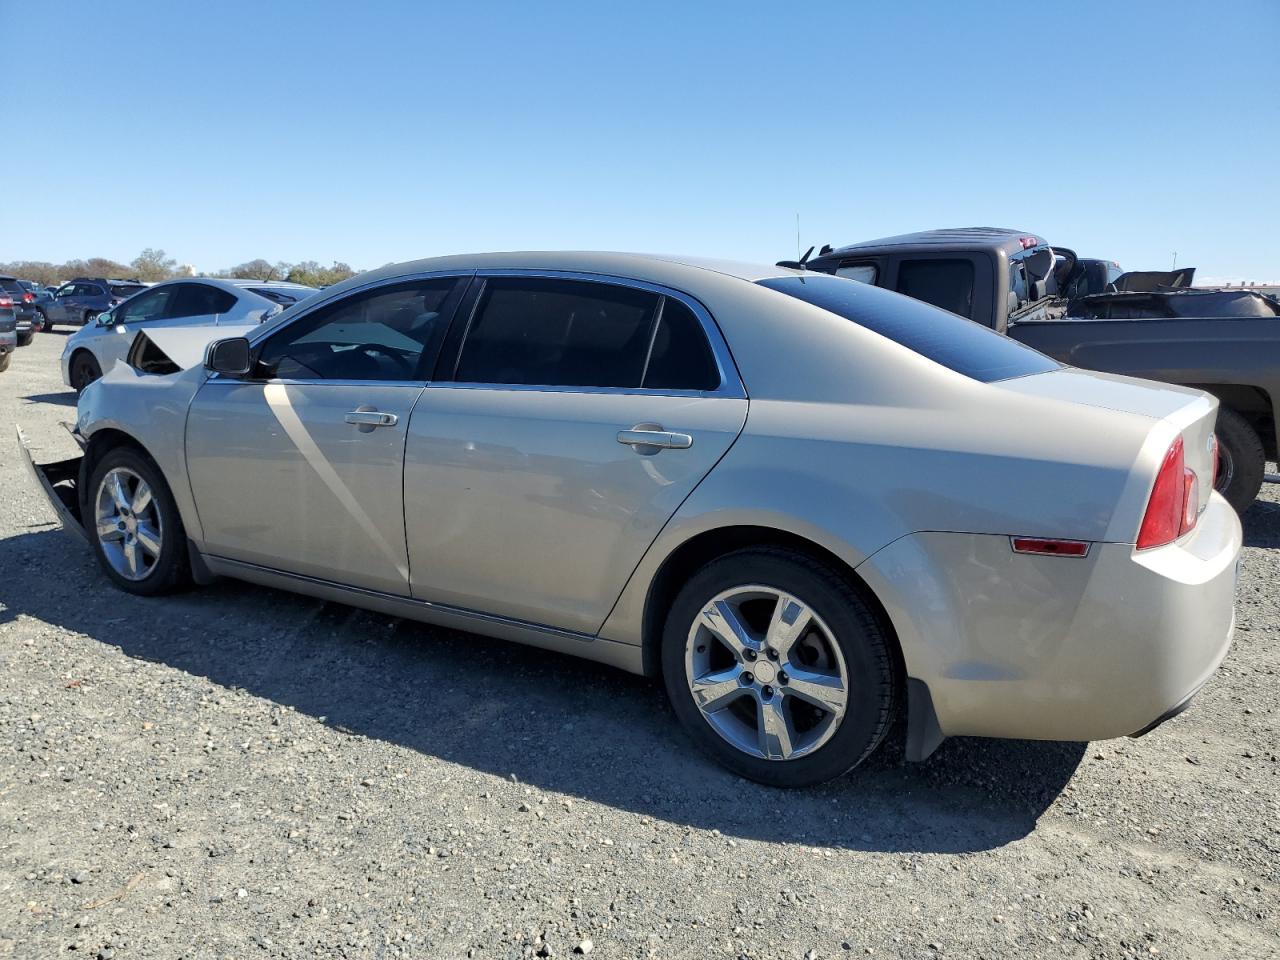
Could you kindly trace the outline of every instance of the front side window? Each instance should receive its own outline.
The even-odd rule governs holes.
[[[607,283],[543,278],[503,277],[487,279],[462,346],[454,379],[461,382],[494,384],[634,388],[641,384],[660,299],[658,294]]]
[[[112,314],[117,324],[142,323],[156,320],[163,317],[173,295],[175,287],[160,287],[134,297],[115,308]]]
[[[811,304],[858,324],[958,373],[983,382],[987,382],[1045,372],[1059,368],[1059,364],[1039,352],[976,322],[962,318],[924,303],[877,288],[826,275],[814,274],[804,277],[781,277],[758,281],[761,285]]]
[[[940,259],[936,260],[906,260],[899,265],[897,291],[905,295],[934,305],[963,317],[973,318],[974,270],[973,263],[966,259]]]
[[[390,381],[413,381],[427,378],[448,322],[450,295],[459,283],[452,277],[408,282],[352,294],[298,319],[268,339],[259,352],[256,377],[264,379]]]

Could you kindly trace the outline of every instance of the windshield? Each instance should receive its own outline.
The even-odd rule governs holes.
[[[861,283],[827,275],[816,274],[809,276],[782,277],[760,280],[761,285],[809,303],[856,323],[958,373],[982,382],[988,382],[1056,370],[1061,365],[1048,357],[975,322],[916,300]]]

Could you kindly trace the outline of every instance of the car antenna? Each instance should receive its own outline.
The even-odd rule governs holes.
[[[812,245],[799,260],[792,261],[788,260],[779,261],[775,264],[780,267],[802,270],[807,269],[806,265],[808,260],[813,253],[815,248]]]

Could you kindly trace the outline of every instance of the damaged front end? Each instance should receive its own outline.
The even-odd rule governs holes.
[[[40,486],[55,512],[61,527],[87,539],[87,533],[83,523],[79,491],[82,480],[81,473],[84,458],[83,454],[77,456],[45,463],[37,463],[31,449],[29,441],[20,424],[16,427],[18,445],[25,463],[32,476]],[[64,424],[83,451],[85,441],[70,424]]]

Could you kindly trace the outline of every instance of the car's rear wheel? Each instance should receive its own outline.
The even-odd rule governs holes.
[[[87,326],[94,322],[98,315],[98,311],[85,311],[82,318],[82,325]]]
[[[9,367],[11,362],[12,354],[13,353],[9,352],[8,353],[0,354],[0,372],[5,372]]]
[[[153,595],[169,591],[188,582],[188,570],[185,531],[170,491],[157,467],[137,449],[121,447],[110,451],[93,467],[89,483],[86,522],[100,565],[117,586],[133,594]]]
[[[694,740],[718,762],[744,777],[774,786],[797,787],[829,780],[854,768],[881,744],[893,719],[898,681],[890,637],[865,599],[847,581],[825,565],[803,554],[775,548],[753,548],[726,555],[702,568],[679,593],[665,625],[662,652],[663,678],[675,711]]]
[[[51,332],[53,329],[53,324],[46,313],[41,310],[37,310],[39,327],[42,332]]]
[[[1216,427],[1219,443],[1216,488],[1228,501],[1237,512],[1243,514],[1256,498],[1260,490],[1265,471],[1265,452],[1260,438],[1248,421],[1236,411],[1226,407],[1220,407]]]
[[[70,363],[70,378],[73,389],[79,394],[91,383],[102,377],[102,371],[95,357],[86,351],[81,351],[73,356]]]
[[[34,329],[28,332],[17,335],[17,342],[18,346],[27,346],[31,344],[34,338]]]

